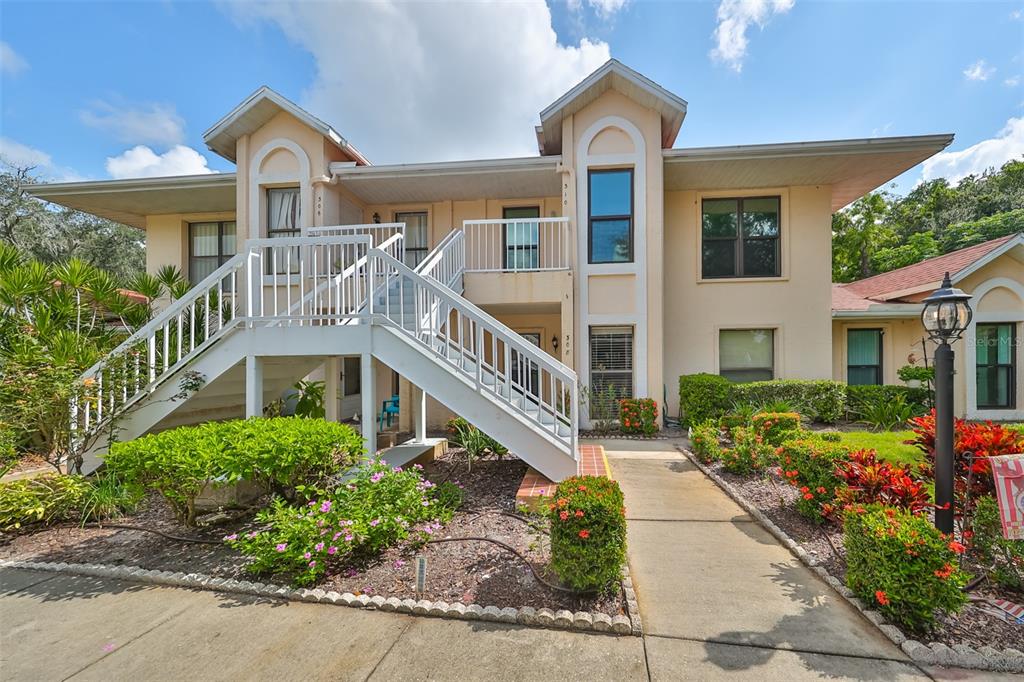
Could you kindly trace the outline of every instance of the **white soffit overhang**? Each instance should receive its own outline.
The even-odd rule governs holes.
[[[262,86],[204,133],[203,138],[209,149],[231,161],[236,162],[236,142],[239,137],[252,133],[259,129],[280,112],[286,112],[319,133],[347,154],[355,162],[368,165],[369,161],[344,138],[325,122],[295,104],[269,87]]]
[[[377,166],[354,166],[342,163],[331,163],[330,170],[339,183],[366,204],[407,203],[454,200],[537,198],[561,195],[560,156]]]
[[[832,317],[839,319],[875,319],[898,318],[913,318],[920,317],[922,304],[879,304],[870,306],[867,310],[832,310]]]
[[[832,185],[832,211],[837,210],[882,185],[947,147],[953,140],[953,134],[934,135],[700,148],[664,150],[663,154],[665,165],[665,190],[701,190],[750,189],[787,186]]]
[[[616,60],[611,59],[546,108],[540,114],[541,124],[539,133],[545,153],[560,154],[562,150],[562,120],[587,106],[609,89],[613,89],[642,105],[655,111],[661,116],[662,130],[662,148],[670,148],[674,142],[687,111],[687,102],[673,93]]]
[[[184,213],[227,212],[235,211],[236,193],[236,173],[220,173],[188,176],[25,185],[25,191],[35,197],[131,226],[145,228],[145,215]]]

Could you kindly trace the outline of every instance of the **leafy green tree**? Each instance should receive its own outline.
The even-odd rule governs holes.
[[[886,223],[889,215],[891,200],[890,195],[884,192],[872,192],[859,199],[846,209],[835,214],[833,218],[833,281],[844,282],[867,277],[873,274],[871,266],[871,254],[877,250],[893,243],[894,235]]]
[[[23,256],[48,264],[58,263],[75,258],[107,271],[123,279],[142,271],[145,264],[145,250],[144,233],[140,230],[75,210],[52,205],[30,196],[24,187],[39,182],[31,167],[19,167],[0,161],[0,240],[17,248]]]

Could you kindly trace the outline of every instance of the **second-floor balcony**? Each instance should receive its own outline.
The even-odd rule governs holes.
[[[465,234],[466,272],[491,273],[522,273],[567,270],[571,268],[571,241],[569,218],[565,217],[489,220],[465,220],[462,228]]]

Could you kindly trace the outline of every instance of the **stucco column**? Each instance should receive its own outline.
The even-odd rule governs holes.
[[[574,359],[575,355],[574,344],[574,337],[575,315],[573,278],[572,271],[566,273],[567,282],[561,298],[560,311],[560,325],[559,348],[557,352],[558,359],[566,365],[575,369]]]
[[[376,423],[377,413],[375,407],[375,401],[374,390],[375,378],[372,355],[364,352],[361,356],[361,389],[362,419],[361,428],[368,455],[373,456],[376,452]]]
[[[263,415],[263,358],[251,354],[246,356],[245,373],[246,418],[258,417]]]
[[[340,404],[341,374],[341,356],[329,356],[324,364],[325,382],[324,402],[325,408],[325,417],[327,421],[334,422],[340,421]]]

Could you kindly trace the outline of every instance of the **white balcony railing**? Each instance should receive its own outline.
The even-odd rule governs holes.
[[[465,241],[466,272],[527,272],[565,270],[571,267],[570,250],[569,218],[565,217],[498,220],[468,220],[463,222]]]

